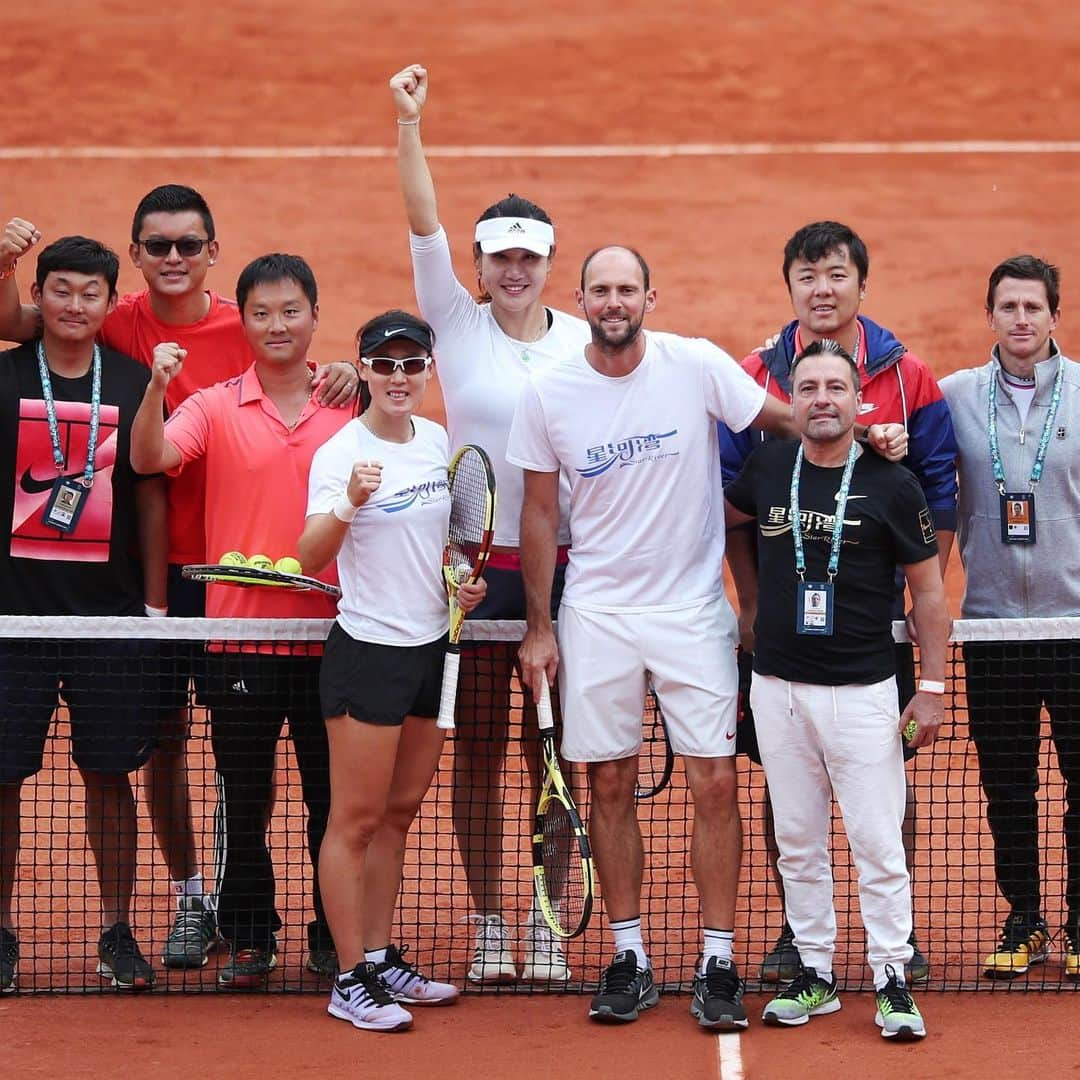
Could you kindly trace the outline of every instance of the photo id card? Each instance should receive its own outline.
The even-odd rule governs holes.
[[[1000,497],[1001,536],[1003,542],[1010,544],[1034,544],[1036,540],[1036,526],[1034,492],[1004,492]]]
[[[46,526],[70,533],[75,530],[90,491],[79,481],[61,477],[56,480],[46,504],[42,519]]]
[[[797,589],[796,633],[802,634],[831,635],[833,631],[834,601],[833,585],[829,582],[799,582]]]

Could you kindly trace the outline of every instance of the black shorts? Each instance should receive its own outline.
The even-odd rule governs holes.
[[[739,677],[739,698],[736,752],[745,754],[758,765],[762,764],[757,740],[755,723],[750,701],[753,654],[745,652],[740,647],[738,655]],[[915,693],[914,660],[913,645],[900,641],[895,646],[897,688],[899,709],[901,714]],[[903,746],[903,756],[905,761],[911,760],[919,751],[904,741]]]
[[[185,708],[189,705],[189,680],[194,677],[196,685],[196,696],[200,701],[204,687],[205,645],[202,641],[184,641],[161,642],[162,657],[159,708],[166,713]],[[205,618],[206,583],[183,578],[180,565],[169,563],[167,585],[168,610],[170,617],[191,618]]]
[[[382,726],[400,726],[408,715],[432,719],[438,715],[447,642],[446,635],[436,641],[416,646],[398,646],[364,642],[353,638],[335,622],[327,639],[320,672],[320,695],[324,719],[347,715],[364,722]]]
[[[51,719],[60,695],[69,707],[73,760],[82,769],[107,773],[128,773],[144,765],[158,743],[158,641],[106,640],[8,640],[0,642],[0,783],[15,783],[35,774],[40,769]]]

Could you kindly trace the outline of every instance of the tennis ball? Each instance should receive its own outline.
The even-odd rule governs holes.
[[[229,551],[220,556],[219,565],[247,565],[247,560],[243,553],[236,551]]]
[[[264,570],[270,570],[274,568],[274,563],[269,557],[263,554],[255,554],[247,559],[247,565],[252,568]]]
[[[282,573],[298,575],[302,573],[302,567],[300,562],[296,558],[289,556],[285,556],[278,560],[274,565],[274,569]]]

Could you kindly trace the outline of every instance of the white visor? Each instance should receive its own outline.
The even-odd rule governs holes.
[[[475,232],[475,239],[484,253],[489,254],[516,248],[521,248],[542,256],[548,256],[555,242],[554,229],[550,224],[530,218],[500,217],[478,221]]]

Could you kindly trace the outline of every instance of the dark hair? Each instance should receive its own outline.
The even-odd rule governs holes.
[[[145,217],[151,214],[194,212],[200,215],[209,240],[215,240],[215,229],[213,219],[206,201],[199,192],[187,186],[170,184],[157,187],[145,195],[139,203],[134,214],[132,228],[132,243],[138,244]]]
[[[632,255],[637,262],[642,272],[644,288],[647,292],[650,287],[651,276],[649,267],[644,258],[637,249],[629,246],[615,244],[593,249],[583,260],[581,271],[580,284],[581,291],[585,292],[585,280],[587,269],[595,257],[601,252],[612,249],[622,250]]]
[[[856,361],[846,349],[833,339],[824,338],[811,343],[797,355],[791,365],[790,374],[791,383],[793,388],[798,365],[805,359],[820,355],[835,355],[845,360],[849,366],[851,372],[854,389],[858,392],[861,388],[861,380]]]
[[[508,217],[514,217],[537,220],[553,226],[553,222],[547,212],[538,205],[511,192],[508,196],[489,206],[477,219],[477,225],[480,221]],[[474,260],[478,261],[482,254],[479,243],[474,242],[473,247]]]
[[[249,263],[240,273],[236,288],[236,299],[242,315],[248,295],[253,288],[261,284],[274,283],[285,280],[293,280],[300,286],[314,309],[318,301],[317,284],[312,270],[304,259],[295,255],[274,253],[262,256]]]
[[[993,311],[995,290],[1004,277],[1028,280],[1041,281],[1044,285],[1051,314],[1055,314],[1059,311],[1060,291],[1060,274],[1057,267],[1032,255],[1019,255],[1006,260],[998,265],[990,274],[986,302],[987,311]]]
[[[784,248],[783,275],[784,281],[790,287],[788,276],[791,266],[795,260],[800,259],[810,263],[815,263],[829,254],[846,247],[857,269],[860,287],[866,280],[869,267],[869,256],[865,245],[859,236],[847,226],[833,221],[823,221],[806,225],[797,231],[788,241]]]
[[[39,290],[43,288],[48,275],[53,272],[69,271],[89,275],[100,275],[107,281],[110,297],[115,295],[119,271],[119,258],[109,247],[96,240],[77,235],[59,238],[40,251],[36,266],[36,282]]]

